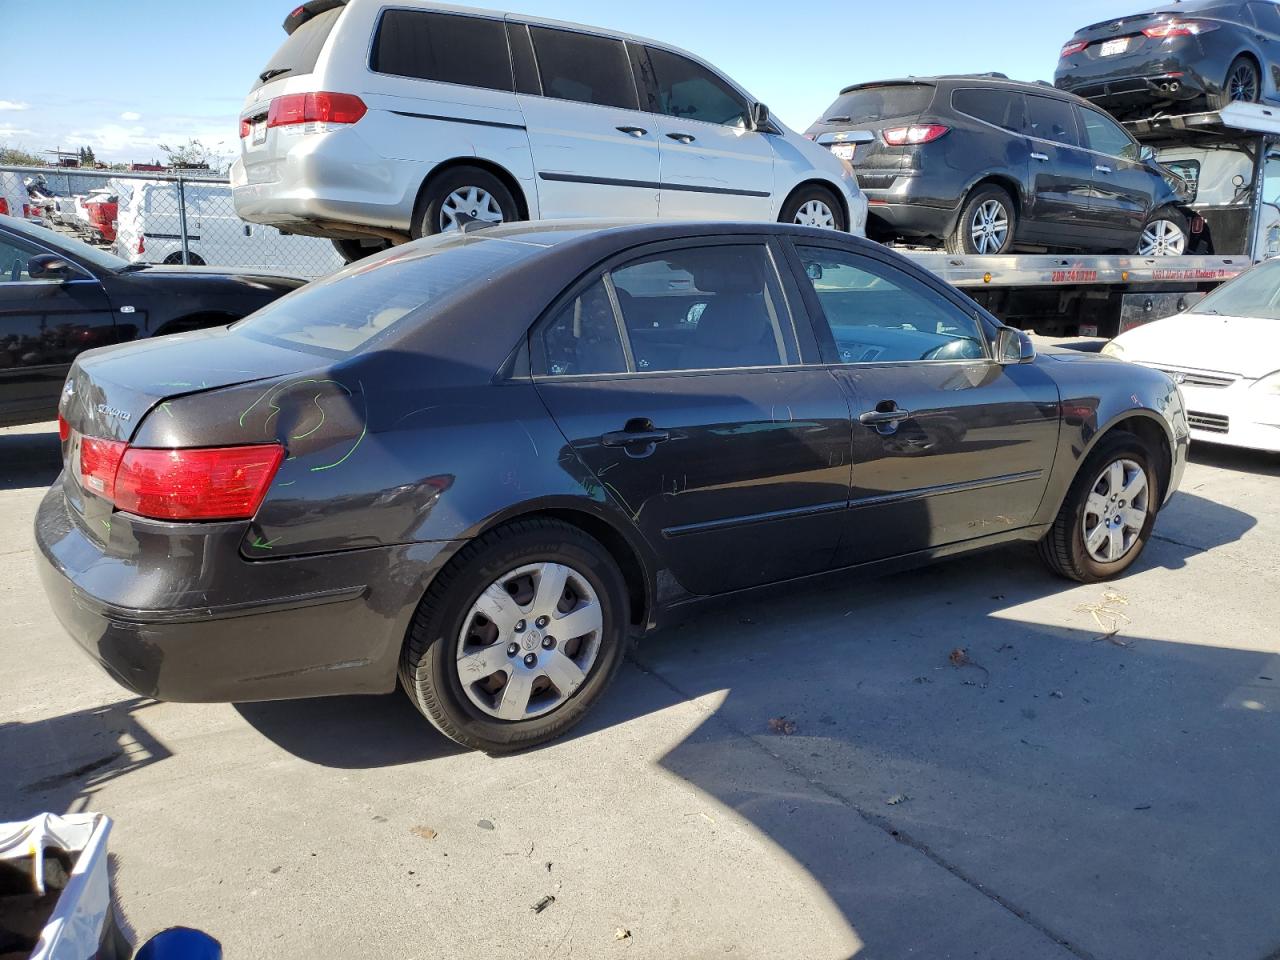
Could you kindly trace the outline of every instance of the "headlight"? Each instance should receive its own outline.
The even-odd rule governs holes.
[[[1116,358],[1123,358],[1125,352],[1125,348],[1115,340],[1111,340],[1101,348],[1101,354]]]
[[[1252,388],[1274,396],[1280,396],[1280,369],[1260,379],[1254,384]]]

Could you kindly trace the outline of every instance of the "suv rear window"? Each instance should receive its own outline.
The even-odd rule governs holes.
[[[502,21],[468,16],[392,9],[383,12],[376,34],[370,64],[372,70],[387,74],[498,90],[511,91],[514,86],[505,28]]]
[[[824,120],[830,122],[851,122],[855,123],[918,115],[928,107],[933,98],[935,87],[925,84],[886,84],[868,87],[861,87],[843,94],[824,112]]]
[[[1023,111],[1023,98],[1021,94],[1010,91],[978,88],[955,89],[952,96],[952,106],[957,112],[980,120],[1012,132],[1022,132],[1024,126]]]
[[[353,353],[374,342],[377,337],[409,322],[419,325],[429,323],[437,309],[458,295],[464,295],[505,271],[508,267],[540,252],[542,247],[454,233],[395,249],[377,257],[359,261],[329,278],[315,281],[234,324],[232,331],[284,346],[340,355]]]
[[[295,76],[308,74],[313,71],[321,51],[344,7],[339,6],[326,11],[306,21],[287,37],[270,60],[254,84],[254,89],[279,76]]]

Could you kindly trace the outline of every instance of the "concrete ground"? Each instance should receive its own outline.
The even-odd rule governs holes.
[[[1280,957],[1280,565],[1280,459],[1201,447],[1133,574],[1110,586],[1074,586],[1045,574],[1031,550],[1016,548],[873,581],[840,580],[708,611],[643,643],[602,706],[569,740],[501,760],[453,749],[399,695],[236,706],[161,704],[129,697],[79,654],[49,614],[31,566],[31,512],[58,468],[56,437],[47,426],[0,431],[0,821],[48,810],[100,810],[112,815],[115,880],[127,923],[141,936],[178,923],[202,927],[223,941],[227,958],[374,956],[417,958],[890,958],[1257,960]]]

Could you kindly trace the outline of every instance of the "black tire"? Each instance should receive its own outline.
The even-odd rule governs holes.
[[[1062,577],[1084,583],[1092,583],[1116,578],[1131,566],[1141,554],[1150,536],[1162,499],[1163,485],[1155,470],[1156,458],[1140,437],[1126,432],[1115,432],[1103,437],[1081,466],[1070,487],[1053,525],[1039,543],[1040,556],[1050,570]],[[1147,512],[1145,521],[1128,551],[1113,562],[1101,562],[1089,554],[1084,541],[1084,523],[1087,501],[1106,468],[1118,460],[1128,460],[1142,467],[1147,476]]]
[[[817,226],[842,232],[848,231],[847,223],[843,208],[836,196],[830,189],[816,185],[809,185],[796,190],[786,201],[779,212],[778,223],[803,223],[804,225]],[[812,204],[818,204],[823,206],[830,217],[830,224],[815,222],[812,217],[801,215]],[[820,219],[825,220],[825,214],[819,214]]]
[[[332,238],[331,243],[335,250],[347,265],[371,255],[384,251],[391,246],[390,241],[377,238]]]
[[[1227,70],[1221,89],[1209,97],[1210,107],[1215,110],[1222,110],[1233,102],[1248,102],[1255,103],[1261,101],[1261,75],[1258,67],[1251,58],[1241,55],[1233,60]]]
[[[399,680],[413,703],[440,732],[461,745],[491,753],[503,753],[538,745],[560,736],[580,720],[600,698],[620,669],[627,650],[629,615],[627,586],[615,561],[598,542],[577,528],[555,520],[539,518],[515,522],[487,533],[461,550],[435,578],[416,612],[401,658]],[[465,619],[481,593],[509,572],[538,561],[564,563],[586,579],[600,600],[602,623],[600,648],[582,683],[561,704],[545,714],[524,720],[508,721],[487,714],[473,703],[464,691],[457,666],[459,642]]]
[[[444,216],[448,199],[454,192],[474,187],[488,195],[495,203],[501,214],[501,223],[522,220],[518,205],[511,192],[498,177],[487,171],[476,167],[460,166],[446,172],[429,183],[418,200],[411,229],[414,239],[442,232],[445,228]],[[468,217],[471,211],[464,211]]]
[[[1137,244],[1134,249],[1134,253],[1141,256],[1155,256],[1180,255],[1186,252],[1191,243],[1188,221],[1184,214],[1175,207],[1167,206],[1156,210],[1144,225]],[[1180,250],[1167,249],[1163,252],[1142,253],[1147,243],[1147,231],[1162,221],[1169,223],[1177,227],[1181,232],[1183,242]]]
[[[164,260],[162,264],[169,265],[183,265],[183,256],[181,252],[170,253]],[[202,266],[206,263],[201,256],[195,253],[189,253],[187,265],[198,266]]]
[[[1017,226],[1016,206],[1009,193],[1001,187],[986,184],[973,191],[962,207],[954,229],[945,240],[945,248],[948,253],[974,255],[999,254],[1009,253],[1013,245]],[[1002,209],[1006,226],[1002,240],[997,247],[981,250],[973,235],[980,213],[987,204],[998,203]]]

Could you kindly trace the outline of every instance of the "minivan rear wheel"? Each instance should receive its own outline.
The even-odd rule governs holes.
[[[1016,216],[1013,201],[1008,192],[999,187],[988,185],[973,191],[963,206],[955,228],[945,242],[947,252],[955,254],[987,255],[1008,253],[1012,247],[1016,229]]]
[[[429,183],[418,203],[412,228],[414,238],[458,230],[472,222],[494,224],[522,220],[517,204],[510,190],[492,173],[475,167],[461,166],[448,171]]]
[[[331,242],[335,250],[345,263],[350,264],[371,255],[387,249],[391,246],[390,241],[376,238],[332,238]]]

